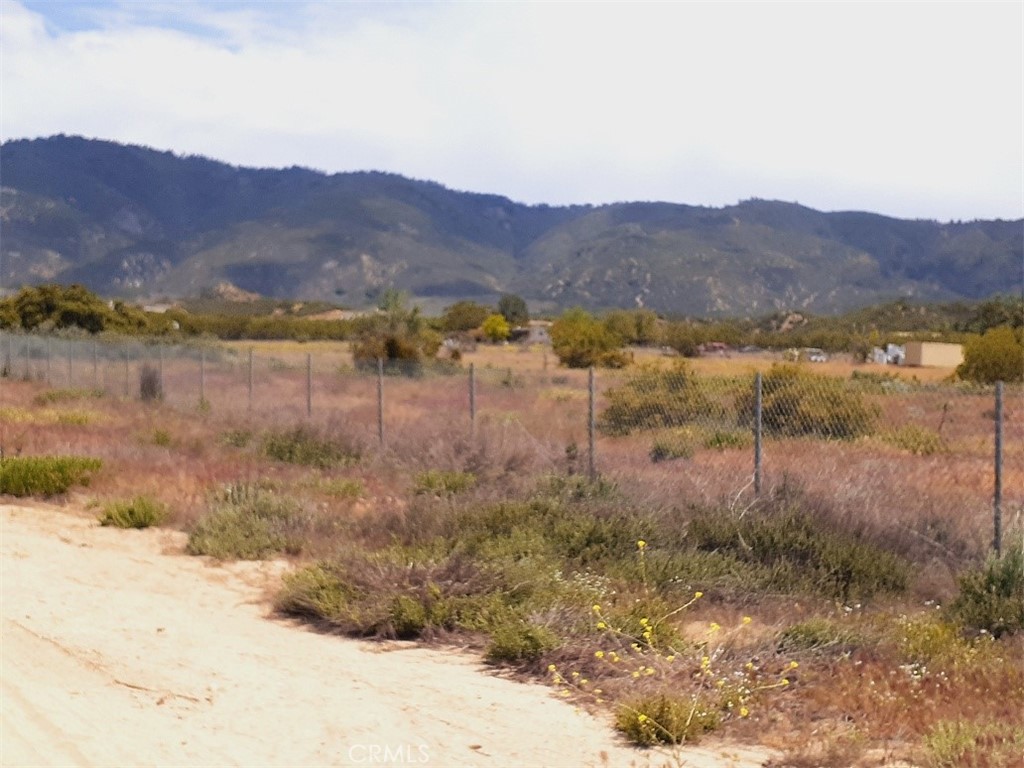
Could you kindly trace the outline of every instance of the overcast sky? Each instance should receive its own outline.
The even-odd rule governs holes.
[[[717,206],[752,197],[794,201],[822,210],[868,210],[896,216],[944,220],[1024,217],[1024,3],[855,2],[753,3],[412,3],[0,0],[0,136],[5,140],[65,133],[139,144],[253,167],[304,166],[325,171],[386,170],[464,190],[502,194],[521,202],[554,204],[654,200]]]

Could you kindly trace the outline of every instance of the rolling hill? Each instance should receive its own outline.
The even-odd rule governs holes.
[[[194,296],[222,280],[264,296],[324,300],[358,307],[373,303],[385,288],[399,288],[439,307],[463,298],[492,303],[501,292],[519,293],[536,309],[552,310],[578,304],[592,309],[645,306],[665,313],[754,315],[787,308],[832,313],[900,296],[924,300],[975,299],[1006,291],[1019,293],[1024,276],[1024,220],[957,223],[897,219],[866,212],[825,213],[794,204],[754,199],[721,209],[644,201],[597,206],[525,206],[501,196],[454,191],[435,183],[375,172],[327,174],[300,168],[273,170],[234,167],[208,159],[77,137],[57,136],[44,139],[10,141],[0,146],[0,276],[6,289],[42,282],[81,283],[102,294],[129,297]]]

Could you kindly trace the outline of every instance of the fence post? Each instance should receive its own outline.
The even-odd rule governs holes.
[[[588,378],[588,428],[589,478],[591,482],[595,482],[597,475],[596,468],[595,445],[596,420],[595,411],[596,390],[595,383],[595,369],[590,366]]]
[[[1003,382],[996,382],[994,423],[995,428],[994,443],[994,486],[993,505],[994,527],[993,548],[997,556],[1001,556],[1002,542],[1002,476],[1003,442]]]
[[[251,347],[248,351],[248,369],[247,392],[247,411],[251,413],[253,404],[253,350]]]
[[[48,386],[52,386],[51,369],[51,338],[48,336],[46,340],[45,359],[46,357],[46,382]]]
[[[166,399],[166,390],[164,384],[164,351],[162,346],[158,346],[158,367],[159,387],[160,399]]]
[[[126,399],[130,396],[130,353],[127,347],[124,351],[124,395]]]
[[[476,390],[475,367],[475,363],[470,363],[469,370],[469,401],[470,409],[471,435],[475,436],[476,430]]]
[[[306,368],[306,408],[307,418],[311,417],[312,411],[312,358],[311,353],[307,353]]]
[[[760,495],[762,490],[762,373],[756,372],[755,377],[754,431],[754,487],[755,495]]]
[[[93,377],[93,389],[99,389],[98,363],[97,343],[94,339],[92,346]]]
[[[69,341],[67,343],[67,351],[68,389],[73,388],[73,342]]]
[[[383,446],[385,441],[384,430],[384,367],[383,358],[378,358],[377,404],[378,406],[378,434],[380,446]]]
[[[205,391],[205,350],[201,350],[200,361],[199,401],[199,405],[201,408],[206,404]]]

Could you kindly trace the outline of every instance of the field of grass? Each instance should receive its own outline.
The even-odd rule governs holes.
[[[701,359],[691,365],[709,398],[700,417],[679,426],[597,433],[594,480],[589,479],[587,372],[559,369],[550,351],[480,346],[456,373],[385,377],[382,394],[375,376],[354,373],[346,344],[244,343],[210,350],[202,364],[193,356],[164,359],[164,400],[144,403],[137,397],[140,362],[100,371],[93,382],[0,379],[0,442],[5,456],[70,456],[101,460],[88,485],[71,486],[69,498],[109,511],[158,507],[157,521],[189,532],[191,552],[225,558],[288,557],[295,565],[277,597],[277,609],[358,636],[409,638],[474,646],[492,663],[550,683],[554,693],[613,716],[618,729],[639,743],[692,741],[709,732],[779,748],[790,765],[851,766],[908,760],[917,765],[1018,766],[1024,737],[1024,615],[1024,574],[1012,559],[986,561],[992,534],[992,393],[931,387],[929,375],[916,370],[921,387],[868,378],[857,391],[874,413],[870,430],[851,438],[773,437],[764,443],[764,493],[752,494],[752,438],[736,421],[734,377],[772,368],[770,358]],[[1007,551],[1024,536],[1024,415],[1011,397],[1007,413],[1003,511]],[[629,369],[598,374],[599,415],[633,374]],[[839,379],[876,367],[826,363],[812,369]],[[475,420],[471,422],[467,364],[476,367]],[[253,388],[249,397],[247,356],[254,349]],[[312,382],[306,379],[306,354],[314,355]],[[376,409],[384,402],[383,443]]]

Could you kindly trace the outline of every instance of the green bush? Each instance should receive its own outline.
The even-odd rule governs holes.
[[[973,629],[986,631],[997,637],[1024,631],[1024,548],[1018,546],[1009,550],[1001,557],[992,556],[982,567],[965,572],[959,579],[959,593],[947,610],[951,618],[963,626]]]
[[[609,404],[600,416],[599,427],[609,434],[621,435],[640,430],[681,426],[698,420],[721,419],[725,414],[725,408],[709,397],[700,382],[684,361],[679,361],[668,370],[651,364],[641,366],[620,386],[611,389],[605,394]]]
[[[341,438],[323,436],[310,426],[300,425],[293,428],[276,432],[271,432],[264,436],[262,447],[265,455],[275,460],[295,464],[324,468],[355,463],[359,460],[360,454],[357,448]]]
[[[144,496],[138,496],[131,500],[109,503],[104,508],[103,512],[99,517],[100,525],[124,528],[141,529],[160,524],[167,517],[167,510],[162,504]]]
[[[476,485],[476,477],[472,472],[427,470],[416,475],[414,483],[414,492],[419,495],[428,494],[443,496],[451,496],[470,489]]]
[[[187,550],[191,555],[207,555],[220,559],[258,560],[283,553],[296,555],[302,548],[302,535],[306,520],[302,508],[296,501],[263,489],[248,487],[236,487],[230,489],[212,504],[210,509],[197,523],[189,535]]]
[[[582,309],[577,307],[566,311],[551,327],[550,334],[553,350],[562,365],[571,368],[607,367],[612,368],[622,368],[629,360],[621,350],[622,340],[608,329],[604,324]]]
[[[1024,382],[1024,348],[1018,333],[1006,325],[988,329],[982,336],[970,339],[964,346],[964,361],[956,370],[957,376],[962,379],[981,383],[1010,382]]]
[[[878,414],[877,409],[865,402],[861,393],[837,378],[807,372],[795,365],[776,365],[762,377],[762,425],[765,433],[779,437],[809,436],[830,439],[848,439],[870,434]],[[742,425],[753,425],[755,410],[755,395],[752,388],[740,395],[737,405]]]
[[[101,459],[73,456],[33,456],[31,457],[8,457],[0,459],[0,494],[4,494],[22,497],[29,496],[41,496],[46,497],[65,493],[72,485],[88,485],[92,475],[102,467]]]
[[[687,698],[676,697],[662,693],[634,699],[619,707],[616,717],[616,728],[634,743],[641,746],[653,746],[659,744],[677,745],[698,740],[701,735],[715,730],[720,724],[721,714],[715,707]]]
[[[904,559],[861,540],[853,535],[830,527],[828,523],[800,509],[788,508],[739,518],[720,514],[702,514],[689,523],[688,537],[698,549],[732,556],[741,561],[759,565],[765,586],[780,592],[809,591],[844,601],[869,598],[879,593],[900,593],[909,583],[910,565]]]
[[[511,620],[495,627],[491,634],[491,639],[485,654],[488,661],[516,663],[537,660],[546,653],[558,647],[560,639],[552,631],[545,627],[532,624],[523,620]]]

